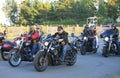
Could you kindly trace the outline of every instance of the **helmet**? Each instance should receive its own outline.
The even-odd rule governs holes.
[[[116,27],[116,25],[117,24],[113,23],[112,22],[111,27]]]
[[[74,37],[74,33],[71,33],[71,37]]]
[[[116,24],[114,23],[112,23],[111,26],[112,29],[116,29]]]

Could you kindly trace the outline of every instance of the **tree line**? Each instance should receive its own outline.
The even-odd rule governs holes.
[[[104,21],[104,20],[109,18],[115,21],[120,14],[120,0],[108,0],[108,2],[106,2],[103,0],[59,0],[51,1],[47,0],[43,2],[42,0],[25,0],[20,3],[15,0],[4,0],[6,1],[4,6],[3,9],[7,17],[9,17],[11,21],[15,24],[27,25],[42,24],[57,24],[61,23],[66,24],[81,24],[86,23],[86,19],[89,17],[96,16],[100,18],[100,21],[98,22],[103,23]],[[98,3],[99,5],[98,10],[94,5],[94,3]]]

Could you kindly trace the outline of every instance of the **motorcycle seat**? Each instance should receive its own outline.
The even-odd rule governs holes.
[[[9,41],[4,41],[4,43],[10,44],[10,45],[14,46],[17,45],[13,42]]]

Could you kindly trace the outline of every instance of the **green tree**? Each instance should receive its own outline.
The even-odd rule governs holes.
[[[114,22],[118,17],[118,12],[119,14],[118,10],[118,6],[120,5],[120,0],[108,0],[108,17],[114,19]]]
[[[3,7],[3,11],[4,11],[7,18],[10,18],[11,21],[16,24],[17,23],[18,23],[19,18],[18,20],[18,15],[17,2],[16,4],[15,0],[5,0],[5,6]]]
[[[78,20],[79,21],[86,21],[87,18],[93,16],[94,16],[94,14],[95,8],[93,4],[93,0],[82,0],[78,1],[75,1],[72,5],[72,11],[74,15],[74,18]]]

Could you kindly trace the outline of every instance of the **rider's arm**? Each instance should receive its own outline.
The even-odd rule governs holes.
[[[68,33],[64,33],[63,38],[66,43],[68,43]]]
[[[119,32],[118,28],[115,32],[115,37],[118,37],[119,36]]]
[[[119,30],[117,28],[116,33],[116,35],[119,35]]]

